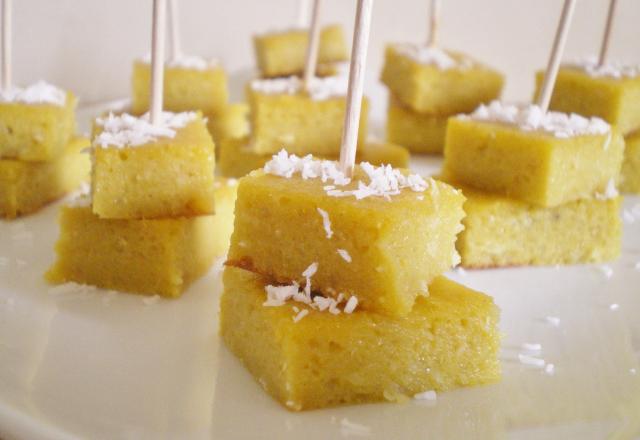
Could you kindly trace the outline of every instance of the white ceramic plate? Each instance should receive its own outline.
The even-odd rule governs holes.
[[[630,196],[625,202],[625,226],[622,258],[612,264],[550,268],[521,268],[451,273],[452,278],[492,295],[502,310],[501,328],[505,335],[502,352],[504,376],[500,384],[438,394],[436,402],[364,405],[294,414],[285,410],[267,396],[235,358],[223,347],[217,334],[220,262],[178,300],[158,300],[88,289],[67,291],[46,285],[41,276],[54,259],[53,246],[57,236],[56,214],[59,204],[53,204],[37,214],[9,222],[0,222],[0,437],[4,439],[56,439],[79,438],[104,439],[320,439],[360,437],[377,439],[460,438],[584,439],[635,438],[640,432],[640,198]],[[529,354],[522,344],[540,344],[541,352],[532,354],[543,361],[546,367],[534,367],[519,362],[518,354]],[[413,168],[424,173],[437,169],[438,159],[414,159]],[[87,109],[85,119],[97,109]]]

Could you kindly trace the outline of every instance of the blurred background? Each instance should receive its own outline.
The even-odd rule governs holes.
[[[43,79],[74,91],[84,105],[129,96],[132,59],[150,51],[151,0],[21,0],[14,3],[14,77],[17,85]],[[510,100],[531,99],[534,71],[545,66],[562,5],[562,0],[443,0],[441,39],[443,47],[461,50],[503,71],[507,76],[505,97]],[[179,0],[183,52],[219,58],[230,73],[249,72],[254,66],[251,34],[295,25],[298,0]],[[391,41],[422,41],[427,37],[427,0],[376,0],[374,6],[368,62],[367,94],[379,94],[376,84],[382,61],[384,44]],[[608,0],[579,0],[568,42],[565,59],[597,53],[603,31]],[[619,0],[610,51],[610,59],[640,65],[640,0]],[[322,23],[341,23],[351,33],[355,11],[355,0],[324,0]]]

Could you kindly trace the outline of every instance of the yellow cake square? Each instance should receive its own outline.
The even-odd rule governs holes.
[[[304,68],[308,43],[308,29],[293,29],[283,31],[271,32],[254,36],[254,46],[258,67],[263,77],[272,77],[296,75],[301,74]],[[338,25],[330,25],[321,29],[318,53],[318,64],[344,61],[348,59],[348,52],[342,27]]]
[[[249,135],[249,106],[245,103],[234,103],[228,105],[219,115],[207,117],[207,126],[218,151],[219,146],[223,139],[232,138],[240,138]]]
[[[559,70],[550,104],[551,109],[564,112],[572,112],[587,116],[598,116],[613,125],[624,135],[636,130],[640,129],[640,68],[634,67],[627,67],[610,64],[598,67],[595,60],[587,60],[573,65],[565,65]],[[543,72],[536,72],[536,97],[539,92],[543,77]]]
[[[640,194],[640,129],[636,132],[631,134],[625,138],[625,145],[624,158],[621,170],[620,183],[620,188],[623,192],[630,193]]]
[[[458,237],[456,246],[461,257],[461,263],[464,267],[479,268],[527,265],[548,265],[604,262],[614,260],[620,255],[622,230],[619,214],[621,199],[614,190],[597,198],[574,201],[550,208],[544,208],[514,199],[477,190],[451,181],[452,185],[461,188],[466,198],[464,206],[466,217],[462,220],[465,227]]]
[[[282,151],[261,169],[240,179],[235,211],[235,224],[227,264],[257,272],[282,283],[298,282],[329,295],[357,296],[363,308],[394,316],[405,315],[410,312],[416,297],[428,294],[427,285],[434,278],[456,264],[455,239],[461,227],[463,195],[448,185],[405,173],[397,169],[362,164],[356,167],[354,178],[349,181],[337,168],[337,162],[295,157]]]
[[[284,148],[295,154],[313,154],[323,156],[335,156],[339,154],[345,117],[347,84],[347,76],[334,76],[322,78],[313,78],[308,92],[302,90],[302,80],[296,77],[252,81],[247,88],[248,99],[250,107],[250,120],[253,148],[257,154],[273,154]],[[366,138],[368,121],[368,101],[364,97],[360,117],[359,140],[360,145]]]
[[[272,158],[272,154],[258,154],[253,151],[249,137],[242,138],[227,138],[220,143],[217,170],[222,176],[231,177],[241,177],[256,169],[261,168]],[[403,147],[389,143],[369,141],[357,150],[356,162],[368,162],[374,165],[388,164],[396,168],[407,168],[409,161],[409,152]],[[325,158],[327,159],[338,160],[337,156]]]
[[[195,111],[200,111],[206,115],[214,116],[223,113],[228,103],[228,90],[226,73],[218,63],[193,56],[183,56],[175,60],[170,60],[165,64],[164,75],[163,106],[165,110],[174,112]],[[149,60],[139,60],[134,62],[132,80],[132,112],[137,115],[142,114],[149,110],[151,73]]]
[[[90,165],[89,155],[80,151],[89,146],[89,140],[85,138],[76,138],[71,140],[62,154],[52,161],[40,162],[30,162],[12,159],[0,159],[0,217],[13,218],[17,216],[34,212],[46,204],[64,195],[89,179]]]
[[[541,206],[549,207],[584,198],[590,198],[605,191],[609,183],[618,179],[624,147],[623,137],[603,120],[597,118],[587,119],[580,116],[553,112],[543,114],[539,107],[533,106],[518,107],[495,102],[488,106],[482,106],[469,116],[460,116],[449,119],[446,138],[444,169],[448,175],[465,184],[487,191],[508,196]]]
[[[15,87],[0,93],[0,158],[16,159],[26,161],[49,161],[57,159],[62,154],[69,143],[75,135],[76,128],[75,109],[77,101],[74,95],[44,82],[39,82],[24,89]]]
[[[265,306],[268,297],[265,289],[271,282],[256,274],[240,269],[226,267],[223,275],[224,291],[221,299],[220,332],[227,347],[237,356],[266,391],[289,410],[298,411],[341,405],[383,401],[400,401],[426,391],[443,391],[462,387],[496,382],[500,379],[498,309],[491,298],[442,277],[436,278],[429,287],[430,296],[418,298],[409,315],[393,318],[357,308],[350,313],[346,310],[336,314],[312,308],[299,302],[288,301],[279,306]]]
[[[93,285],[102,288],[134,293],[172,297],[179,297],[189,284],[208,270],[216,254],[217,231],[215,227],[215,215],[156,219],[101,219],[91,211],[91,198],[85,196],[61,208],[59,220],[60,234],[56,247],[57,260],[45,275],[48,281],[56,284],[70,282]]]
[[[390,97],[388,107],[386,129],[386,139],[390,142],[404,146],[414,153],[442,153],[444,147],[448,115],[443,116],[419,113],[412,110],[399,103],[397,99]]]
[[[166,113],[162,115],[163,122],[156,127],[148,122],[148,115],[139,118],[125,114],[118,116],[110,115],[96,121],[97,129],[92,148],[93,164],[92,182],[93,212],[103,218],[128,219],[152,218],[201,215],[214,213],[214,174],[215,154],[213,142],[199,113]]]
[[[386,47],[384,65],[381,77],[382,82],[390,89],[391,93],[405,105],[417,112],[442,116],[470,112],[480,104],[499,98],[504,82],[503,75],[463,54],[414,44],[393,44]]]

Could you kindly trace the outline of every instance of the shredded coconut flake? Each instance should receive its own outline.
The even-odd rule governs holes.
[[[351,296],[347,302],[343,310],[345,314],[350,314],[356,309],[358,302],[358,300],[356,296]]]
[[[435,183],[432,178],[428,181],[416,174],[405,175],[399,170],[388,165],[374,166],[367,162],[363,162],[359,165],[370,180],[366,183],[361,180],[354,182],[356,189],[337,189],[353,182],[348,178],[338,168],[338,163],[334,161],[314,159],[310,154],[301,158],[294,154],[290,155],[283,149],[264,165],[264,172],[270,174],[286,178],[290,178],[299,173],[303,179],[319,179],[323,182],[331,182],[331,184],[323,187],[328,196],[345,197],[352,196],[359,200],[368,197],[376,196],[389,199],[393,196],[400,194],[402,189],[408,189],[415,192],[423,192],[430,188],[434,191]]]
[[[325,230],[327,238],[327,239],[331,239],[333,232],[331,228],[331,222],[328,213],[324,210],[320,208],[317,208],[317,210],[321,216],[323,221],[323,226]]]
[[[555,371],[555,367],[554,364],[550,363],[547,363],[544,368],[545,373],[548,375],[554,375]]]
[[[120,115],[115,115],[111,112],[107,117],[96,119],[96,124],[104,129],[93,141],[93,147],[99,147],[106,148],[111,147],[122,148],[143,145],[161,138],[174,138],[177,130],[184,127],[196,118],[196,112],[185,112],[179,113],[163,112],[161,117],[162,123],[155,125],[150,123],[150,115],[147,113],[140,117],[133,116],[125,113]]]
[[[530,353],[540,353],[542,349],[542,345],[538,343],[526,343],[526,342],[522,344],[522,349]]]
[[[307,309],[302,309],[292,318],[294,322],[295,323],[296,323],[305,317],[309,312],[309,310]]]
[[[6,90],[0,91],[0,102],[16,102],[28,104],[49,104],[61,107],[65,105],[67,96],[65,91],[55,86],[43,81],[39,81],[25,88],[15,87],[11,87]]]
[[[292,95],[301,93],[304,89],[312,100],[325,100],[334,97],[345,97],[348,87],[348,76],[344,75],[335,75],[337,76],[319,77],[313,77],[305,90],[303,80],[297,76],[293,76],[284,78],[262,79],[256,79],[250,82],[251,89],[257,92],[267,94],[285,94]]]
[[[640,66],[625,65],[618,62],[609,62],[599,65],[597,56],[589,56],[563,65],[566,67],[582,70],[590,76],[598,78],[605,77],[616,79],[634,78],[640,76]]]
[[[318,264],[319,263],[315,262],[308,266],[302,274],[305,278],[310,278],[314,276],[318,269]]]
[[[609,309],[612,311],[616,311],[620,308],[619,304],[615,303],[611,303],[613,304],[610,304]]]
[[[546,364],[544,360],[544,359],[537,358],[529,355],[523,354],[518,354],[518,358],[520,362],[521,363],[525,365],[534,367],[539,368],[544,368]]]
[[[565,113],[549,111],[545,113],[538,105],[514,105],[503,103],[499,101],[494,101],[487,105],[482,104],[475,111],[468,115],[458,115],[457,118],[500,123],[514,125],[525,131],[540,131],[554,136],[558,138],[567,138],[586,135],[604,135],[610,133],[611,128],[609,124],[602,119],[596,117],[586,118],[574,113],[569,114]]]
[[[457,60],[440,48],[408,43],[394,44],[393,48],[399,53],[410,58],[419,64],[434,66],[440,70],[459,69],[467,69],[473,66],[472,60],[468,58],[464,58]]]
[[[352,259],[350,255],[347,250],[343,249],[338,249],[337,252],[346,262],[351,263],[352,261]]]
[[[349,421],[347,418],[343,418],[340,423],[341,427],[341,434],[346,437],[351,436],[365,437],[371,435],[371,428],[367,426]]]
[[[548,316],[544,318],[544,320],[545,322],[555,327],[559,327],[561,322],[560,318],[553,316]]]
[[[419,400],[436,401],[437,399],[437,395],[436,391],[432,390],[428,390],[420,393],[415,394],[414,397],[415,400]]]
[[[608,182],[604,192],[595,194],[595,198],[598,200],[607,200],[615,198],[619,196],[619,193],[616,187],[615,181],[612,177]]]
[[[598,266],[598,268],[600,271],[605,277],[605,278],[610,279],[613,275],[614,272],[612,267],[608,265],[600,265],[602,266]]]

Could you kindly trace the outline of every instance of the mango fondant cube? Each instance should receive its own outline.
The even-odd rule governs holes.
[[[335,156],[339,154],[344,123],[346,104],[347,78],[343,76],[321,78],[312,78],[309,91],[304,91],[302,81],[296,77],[265,80],[254,80],[249,84],[248,91],[250,109],[250,122],[252,133],[253,150],[260,154],[273,154],[284,148],[295,154],[312,154],[324,156]],[[360,144],[367,138],[368,102],[365,97],[362,105],[359,134]]]
[[[77,187],[83,182],[88,181],[90,170],[90,162],[89,155],[80,151],[89,146],[89,141],[85,138],[75,138],[67,146],[63,153],[53,161],[31,162],[12,159],[0,159],[0,217],[13,218],[17,216],[34,212],[47,203],[60,197]]]
[[[174,112],[195,111],[200,111],[206,115],[218,115],[224,112],[228,102],[228,90],[226,73],[218,63],[193,56],[182,56],[176,60],[170,60],[165,64],[164,75],[163,106],[165,110]],[[137,115],[142,114],[149,110],[151,73],[149,60],[139,60],[134,62],[132,81],[132,112]]]
[[[266,391],[289,410],[298,411],[340,405],[384,401],[401,401],[428,390],[443,391],[460,387],[492,383],[500,380],[498,310],[491,298],[442,277],[436,278],[429,287],[430,296],[418,298],[407,316],[393,318],[357,308],[351,313],[334,314],[312,309],[303,304],[291,301],[279,306],[271,307],[263,305],[267,299],[265,287],[271,283],[268,279],[241,269],[226,267],[223,276],[224,290],[221,301],[220,332],[225,344],[241,361]]]
[[[604,262],[615,260],[620,254],[622,229],[619,214],[621,199],[615,191],[597,198],[579,200],[549,208],[544,208],[510,198],[485,192],[451,181],[452,185],[461,188],[466,198],[464,206],[466,217],[462,220],[465,227],[458,237],[457,246],[463,267],[479,268],[527,265],[548,265]]]
[[[621,171],[620,182],[620,188],[623,192],[630,193],[640,194],[640,129],[638,131],[630,135],[625,138],[625,147],[624,158]]]
[[[249,138],[228,138],[223,140],[220,145],[219,156],[217,164],[217,169],[222,176],[231,177],[241,177],[256,169],[261,168],[272,158],[272,154],[258,154],[253,151]],[[388,164],[393,167],[404,168],[408,167],[409,161],[409,152],[403,147],[389,143],[370,141],[357,149],[356,162],[368,162],[374,165]],[[337,156],[325,158],[337,161]]]
[[[52,161],[62,155],[70,141],[75,137],[76,126],[75,115],[76,99],[72,93],[64,91],[44,82],[39,82],[24,89],[15,87],[0,93],[0,158],[16,159],[24,161]]]
[[[448,185],[431,180],[427,181],[416,175],[405,175],[400,170],[363,164],[356,167],[354,177],[349,181],[337,168],[337,162],[290,156],[283,151],[265,165],[264,170],[255,171],[240,180],[235,213],[235,224],[227,264],[250,270],[272,278],[279,283],[299,282],[304,285],[312,282],[312,288],[328,295],[357,296],[363,308],[394,316],[409,314],[417,296],[428,294],[427,284],[456,263],[455,238],[461,227],[463,195]]]
[[[388,46],[385,52],[385,60],[381,78],[383,83],[388,87],[393,95],[406,106],[417,112],[442,116],[470,112],[482,103],[488,103],[500,96],[504,80],[501,74],[462,54],[424,46],[408,44],[395,44]]]
[[[163,113],[162,123],[157,126],[148,123],[148,115],[138,118],[126,114],[97,119],[97,132],[92,147],[93,163],[92,189],[93,199],[93,212],[102,218],[131,219],[202,215],[214,213],[214,169],[215,159],[214,144],[199,113]]]
[[[262,34],[254,37],[254,46],[258,67],[263,77],[272,77],[296,75],[301,74],[304,68],[308,43],[308,29],[295,29]],[[337,25],[330,25],[321,29],[318,53],[318,64],[344,61],[348,59],[348,52],[342,27]]]
[[[405,147],[414,153],[443,153],[448,116],[443,116],[419,113],[412,110],[399,103],[397,99],[391,97],[388,106],[386,130],[386,138],[388,141]]]
[[[559,70],[550,104],[552,110],[576,113],[585,116],[597,116],[615,126],[624,136],[640,128],[640,67],[627,67],[609,64],[598,67],[596,60],[586,60],[574,65],[565,65]],[[543,72],[536,72],[536,97],[539,92],[543,77]]]
[[[610,182],[616,181],[620,171],[624,146],[623,138],[618,132],[602,120],[597,118],[587,119],[580,116],[551,112],[545,114],[536,106],[517,107],[495,102],[488,106],[481,106],[472,115],[451,118],[448,123],[446,139],[444,169],[446,174],[465,184],[486,191],[504,195],[544,207],[551,207],[575,200],[592,197],[605,191]]]
[[[57,259],[45,276],[50,283],[74,282],[127,292],[168,297],[178,297],[190,283],[208,270],[216,254],[216,242],[215,215],[156,219],[101,219],[91,211],[91,198],[85,196],[62,208],[60,212],[60,234],[56,247]]]

